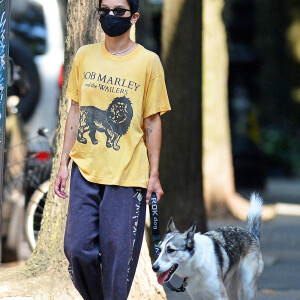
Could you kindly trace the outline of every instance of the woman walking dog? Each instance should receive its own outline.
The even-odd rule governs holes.
[[[69,263],[69,271],[74,284],[84,299],[125,300],[128,296],[136,269],[144,232],[146,203],[149,203],[151,193],[155,192],[159,200],[163,193],[159,178],[159,159],[161,143],[161,122],[160,115],[170,109],[164,78],[164,72],[158,56],[130,39],[130,27],[139,19],[138,0],[99,0],[100,23],[105,34],[105,42],[83,46],[79,49],[74,59],[66,96],[71,99],[71,106],[66,123],[64,142],[60,166],[55,183],[55,194],[64,199],[69,196],[64,191],[68,177],[68,162],[71,157],[73,161],[71,173],[70,192],[68,214],[64,242],[64,250]]]

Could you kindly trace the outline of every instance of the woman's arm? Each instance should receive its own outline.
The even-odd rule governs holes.
[[[150,175],[147,190],[146,200],[149,205],[150,198],[152,193],[156,193],[158,202],[163,194],[163,192],[159,178],[159,164],[161,145],[162,132],[162,128],[160,114],[158,113],[148,117],[144,119],[144,126],[146,134],[146,144],[150,166]]]
[[[66,198],[69,196],[64,192],[69,173],[68,168],[68,164],[70,159],[69,155],[72,148],[76,140],[79,123],[79,104],[72,100],[71,105],[66,122],[65,128],[64,141],[61,157],[60,167],[56,177],[54,189],[56,194],[61,198]]]

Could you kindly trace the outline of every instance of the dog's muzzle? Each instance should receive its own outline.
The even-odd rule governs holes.
[[[178,264],[174,264],[171,268],[166,271],[159,274],[158,279],[158,283],[162,285],[170,280],[173,274],[174,274],[178,267]],[[159,272],[159,266],[154,264],[153,267],[152,267],[155,272]]]
[[[158,272],[159,271],[159,267],[158,264],[156,265],[157,264],[153,264],[152,268],[154,272]]]

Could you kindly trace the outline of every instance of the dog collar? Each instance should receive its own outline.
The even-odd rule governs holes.
[[[170,282],[166,282],[165,285],[171,290],[177,292],[183,292],[185,291],[188,284],[187,281],[187,277],[185,277],[182,284],[179,288],[175,288]]]

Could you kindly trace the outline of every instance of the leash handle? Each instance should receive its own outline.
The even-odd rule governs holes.
[[[156,259],[159,255],[159,244],[160,240],[159,227],[158,205],[157,195],[154,193],[152,193],[150,200],[150,217],[151,221],[152,237],[154,249],[154,253],[156,257]]]
[[[152,238],[154,250],[154,254],[157,260],[159,254],[160,237],[159,230],[159,223],[158,208],[158,204],[157,195],[153,192],[150,199],[150,215],[152,234]],[[186,290],[187,282],[185,277],[182,284],[179,288],[175,288],[170,282],[166,282],[165,285],[171,290],[177,292],[183,292]]]

